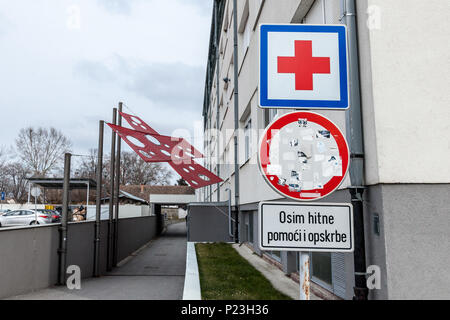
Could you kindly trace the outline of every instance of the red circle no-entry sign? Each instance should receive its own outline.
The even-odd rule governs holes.
[[[319,114],[305,111],[300,111],[286,114],[278,118],[267,127],[261,139],[258,158],[260,170],[266,181],[272,188],[283,196],[297,200],[308,201],[320,199],[330,194],[337,189],[344,179],[349,167],[349,149],[344,136],[339,128],[329,119]]]

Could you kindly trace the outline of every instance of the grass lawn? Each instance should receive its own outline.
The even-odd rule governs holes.
[[[292,300],[291,298],[277,291],[265,277],[245,260],[230,244],[220,243],[214,243],[212,244],[196,244],[196,250],[200,276],[201,294],[203,300]]]

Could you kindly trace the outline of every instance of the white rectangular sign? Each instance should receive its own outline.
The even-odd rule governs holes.
[[[334,252],[352,252],[354,248],[353,221],[352,204],[324,203],[313,203],[271,202],[261,202],[259,205],[259,243],[261,250],[265,251],[269,250],[280,251],[311,251]]]

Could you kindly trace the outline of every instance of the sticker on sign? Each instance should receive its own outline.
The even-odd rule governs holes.
[[[261,250],[266,251],[274,250],[277,251],[311,251],[334,252],[352,252],[354,248],[353,229],[353,216],[351,204],[326,203],[315,204],[305,203],[279,202],[261,202],[259,206],[259,243]]]

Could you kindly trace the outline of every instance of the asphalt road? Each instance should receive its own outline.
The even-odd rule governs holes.
[[[107,275],[99,278],[82,279],[81,290],[70,290],[65,287],[54,287],[42,290],[29,294],[14,297],[10,299],[23,300],[29,299],[34,300],[86,300],[109,299],[156,300],[177,300],[182,298],[184,284],[186,260],[186,223],[169,224],[165,233],[135,255],[130,257]]]

